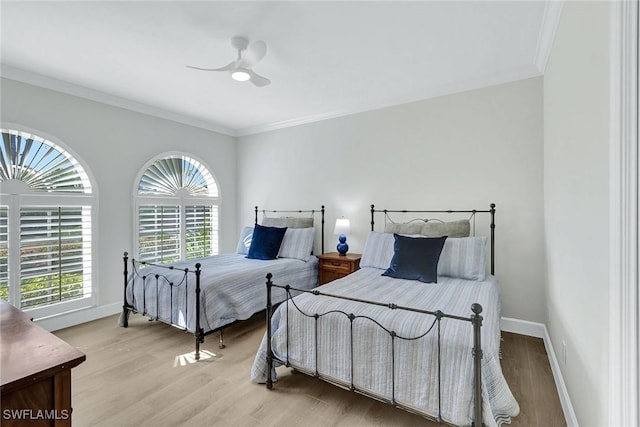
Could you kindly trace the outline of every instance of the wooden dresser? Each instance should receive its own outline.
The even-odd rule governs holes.
[[[33,323],[28,315],[4,301],[0,300],[0,423],[3,427],[18,426],[71,426],[71,369],[86,360],[85,354]]]
[[[318,267],[319,281],[319,285],[322,285],[332,281],[346,276],[358,270],[361,257],[361,255],[359,254],[348,253],[342,257],[336,252],[332,252],[318,255],[319,263]]]

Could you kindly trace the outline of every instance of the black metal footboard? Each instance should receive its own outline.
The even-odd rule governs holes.
[[[440,311],[430,311],[401,306],[392,303],[388,304],[343,296],[323,293],[316,289],[312,290],[297,289],[288,285],[283,286],[272,283],[272,274],[266,275],[267,296],[266,319],[267,338],[266,343],[266,370],[267,374],[266,383],[267,389],[273,389],[273,379],[271,375],[276,362],[339,386],[420,415],[435,422],[444,423],[441,410],[441,321],[445,318],[470,322],[473,328],[473,344],[474,400],[473,425],[482,427],[482,379],[481,364],[483,356],[481,342],[482,306],[476,303],[471,306],[472,315],[465,317],[447,314]],[[437,333],[438,402],[437,414],[429,413],[410,407],[401,404],[396,401],[395,344],[396,340],[417,340],[432,332]],[[354,385],[354,342],[353,321],[359,318],[368,319],[390,335],[391,343],[391,399],[380,396]],[[291,291],[305,293],[385,307],[391,310],[399,310],[429,315],[435,318],[426,332],[417,336],[407,337],[401,336],[394,331],[386,328],[372,318],[334,310],[323,313],[305,313],[292,298]],[[351,351],[351,376],[350,383],[346,384],[318,373],[318,320],[323,316],[330,313],[340,313],[349,319],[351,334],[349,340]],[[315,368],[301,367],[289,362],[289,323],[288,318],[289,304],[293,305],[297,311],[306,317],[315,318]],[[271,340],[273,335],[271,322],[274,311],[271,295],[273,288],[281,288],[287,292],[286,307],[287,325],[286,329],[287,353],[285,360],[278,358],[273,352]]]
[[[128,267],[129,261],[128,253],[124,252],[123,258],[124,268],[124,286],[122,322],[123,327],[128,327],[129,313],[139,313],[143,315],[193,334],[195,338],[195,359],[200,360],[200,344],[204,342],[205,335],[214,331],[205,333],[200,320],[200,297],[201,289],[200,284],[201,264],[196,262],[194,270],[144,262],[131,259],[132,273],[130,278]],[[169,270],[184,272],[179,282],[171,281],[165,276],[157,273],[148,275],[142,274],[136,264],[157,267]],[[169,321],[159,316],[159,291],[161,283],[169,286],[170,294],[170,312]],[[181,326],[174,322],[173,306],[174,302],[173,292],[184,285],[184,300],[178,302],[183,309],[185,320],[185,325]],[[147,311],[146,300],[146,293],[149,287],[156,293],[156,310],[154,314]],[[142,281],[143,300],[141,313],[136,308],[135,288],[137,285],[136,278]],[[193,332],[188,331],[187,326],[189,311],[189,297],[195,298],[192,306],[195,311],[195,327]],[[195,291],[192,295],[187,291],[190,275],[195,276]],[[130,279],[132,300],[128,302],[127,293],[127,285]],[[153,283],[149,286],[148,281]]]

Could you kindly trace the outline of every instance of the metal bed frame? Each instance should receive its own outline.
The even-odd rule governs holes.
[[[141,314],[135,308],[135,295],[132,291],[133,301],[129,302],[127,298],[127,286],[130,276],[128,267],[129,263],[129,253],[124,251],[123,258],[124,268],[123,272],[124,280],[122,327],[127,328],[130,313],[137,313],[150,317],[149,321],[155,320],[193,334],[195,339],[195,359],[200,360],[200,344],[204,343],[205,336],[219,331],[219,347],[224,349],[224,329],[243,321],[238,320],[206,332],[201,326],[200,315],[200,302],[201,284],[200,279],[202,271],[200,263],[196,263],[193,270],[186,268],[180,268],[170,265],[150,263],[131,258],[131,283],[132,289],[136,285],[135,278],[142,278],[143,294],[143,309]],[[167,321],[158,317],[158,305],[155,314],[149,313],[146,308],[147,279],[153,279],[137,268],[137,265],[158,267],[166,269],[184,272],[181,281],[177,283],[170,281],[167,277],[160,274],[154,274],[155,282],[156,304],[158,304],[159,285],[161,281],[169,285],[170,293],[171,320]],[[184,285],[187,290],[190,274],[195,278],[195,288],[193,296],[195,300],[195,328],[193,333],[186,328],[173,322],[173,289]],[[262,210],[263,217],[268,213],[309,213],[313,216],[317,213],[321,213],[321,249],[324,253],[324,239],[325,207],[323,204],[320,210]],[[187,318],[190,294],[186,292],[182,307],[184,307],[185,318]],[[258,224],[258,206],[254,206],[254,224]]]
[[[311,290],[298,289],[287,285],[278,285],[272,282],[272,276],[271,272],[266,276],[267,298],[266,319],[267,339],[267,375],[266,386],[268,390],[274,388],[271,373],[276,362],[311,376],[318,378],[338,386],[378,400],[439,423],[449,423],[442,418],[441,407],[441,380],[440,376],[441,360],[441,320],[446,319],[470,322],[473,328],[473,345],[472,349],[474,380],[474,399],[473,426],[482,426],[482,378],[481,365],[483,354],[481,339],[481,330],[483,319],[481,305],[476,303],[471,305],[472,314],[468,317],[447,314],[439,310],[433,311],[417,309],[398,305],[394,303],[384,303],[324,293],[317,289]],[[433,414],[400,404],[395,399],[395,340],[417,340],[432,332],[437,330],[438,362],[438,414]],[[391,399],[376,395],[353,384],[353,346],[354,340],[353,323],[356,319],[362,319],[372,322],[389,334],[391,340],[392,356],[391,364],[392,390]],[[379,306],[394,310],[407,311],[435,317],[433,321],[425,332],[417,336],[405,337],[398,335],[395,331],[386,329],[373,318],[334,310],[323,313],[306,313],[298,307],[292,296],[291,291]],[[347,384],[325,376],[318,372],[318,319],[330,313],[340,313],[350,321],[351,380]],[[297,366],[289,361],[289,324],[288,317],[290,304],[304,316],[315,319],[314,330],[315,337],[316,367],[312,370]],[[273,334],[271,322],[275,307],[271,299],[272,288],[281,288],[287,292],[287,299],[281,304],[286,304],[287,327],[286,332],[287,357],[283,360],[273,354],[271,341]],[[491,244],[490,265],[492,276],[495,269],[494,257],[495,223],[495,204],[491,203],[488,210],[377,210],[371,204],[371,230],[374,231],[374,213],[382,213],[386,216],[390,213],[469,213],[473,217],[479,213],[489,213],[491,218],[490,227]]]

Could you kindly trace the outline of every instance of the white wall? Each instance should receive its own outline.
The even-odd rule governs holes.
[[[217,181],[222,199],[220,226],[220,251],[235,251],[237,231],[236,220],[236,148],[234,138],[138,113],[2,78],[1,121],[25,126],[60,140],[81,158],[91,171],[96,180],[99,199],[98,226],[98,244],[93,254],[96,260],[97,274],[98,308],[58,319],[45,325],[52,329],[87,320],[98,315],[110,314],[122,304],[122,252],[133,248],[131,196],[135,178],[145,163],[160,153],[179,150],[197,156],[211,168]]]
[[[548,328],[579,423],[583,426],[607,426],[608,302],[609,249],[608,244],[609,171],[608,164],[609,140],[609,4],[601,2],[566,2],[544,78],[544,155],[545,235],[548,260]],[[563,361],[563,343],[566,343],[566,362]]]
[[[327,251],[334,250],[336,237],[331,234],[336,217],[343,215],[351,219],[354,234],[347,239],[352,252],[360,252],[370,226],[369,206],[372,202],[381,209],[487,209],[490,202],[497,204],[497,238],[496,273],[502,284],[503,312],[504,316],[539,322],[545,322],[545,272],[543,238],[543,165],[542,78],[526,80],[250,136],[238,138],[238,225],[251,223],[251,208],[256,204],[267,209],[308,209],[325,204],[327,208]]]

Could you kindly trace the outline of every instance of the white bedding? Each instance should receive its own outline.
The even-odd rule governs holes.
[[[312,255],[307,262],[298,259],[282,258],[271,260],[263,260],[249,259],[240,254],[222,254],[209,257],[179,262],[172,265],[183,269],[188,268],[194,272],[196,263],[201,263],[201,305],[200,326],[207,332],[239,320],[243,320],[266,308],[266,274],[270,272],[274,275],[305,289],[311,289],[317,285],[317,258]],[[177,284],[183,281],[184,271],[149,266],[139,270],[132,288],[132,273],[127,286],[127,301],[133,304],[137,311],[186,328],[191,332],[195,332],[195,274],[188,273],[188,283]],[[284,289],[273,293],[273,302],[285,300]],[[168,280],[159,279],[157,295],[155,274],[164,275]],[[168,281],[174,281],[172,298]],[[188,293],[188,303],[185,310],[185,288]],[[142,275],[147,275],[145,287],[143,284]],[[160,299],[159,308],[155,302]]]
[[[357,272],[318,288],[324,293],[341,295],[433,311],[440,310],[448,314],[470,317],[472,303],[481,303],[483,310],[482,344],[484,355],[482,363],[484,423],[489,426],[500,425],[519,413],[519,406],[513,397],[503,376],[498,355],[500,340],[500,312],[498,283],[492,275],[482,282],[439,276],[437,285],[381,276],[382,270],[375,268],[362,268]],[[458,425],[470,425],[473,417],[473,364],[472,351],[473,329],[470,322],[444,318],[441,325],[442,342],[441,361],[442,416],[445,421]],[[435,329],[425,337],[414,341],[395,340],[395,400],[401,404],[436,416],[438,411],[437,348],[435,344],[438,333]],[[391,339],[388,333],[367,320],[357,319],[353,322],[354,336],[359,337],[354,346],[354,385],[391,400]],[[372,317],[389,330],[393,330],[400,336],[411,337],[423,334],[433,322],[433,316],[396,310],[354,302],[304,294],[295,298],[296,305],[311,315],[336,310]],[[349,338],[349,321],[343,314],[331,314],[320,318],[318,328],[319,341],[318,373],[348,385],[351,380]],[[314,319],[302,316],[289,302],[289,360],[291,364],[303,369],[315,370],[315,357]],[[281,304],[272,319],[273,330],[272,347],[276,357],[287,360],[285,304]],[[252,382],[266,381],[266,335],[258,351],[251,372]],[[274,274],[274,283],[296,285]]]

